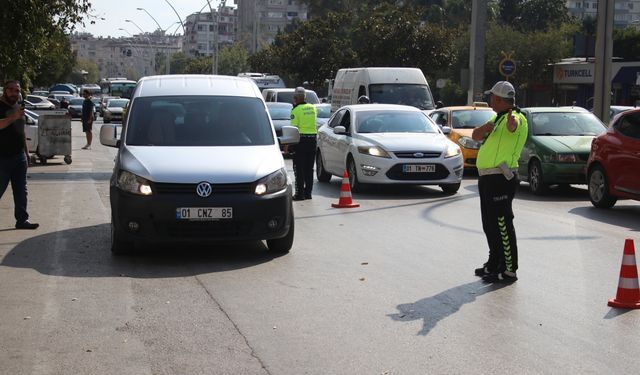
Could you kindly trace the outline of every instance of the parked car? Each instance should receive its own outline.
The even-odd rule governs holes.
[[[36,113],[28,109],[25,109],[25,135],[27,148],[29,152],[34,153],[37,151],[38,141],[38,121],[39,115]]]
[[[106,107],[103,112],[103,123],[109,123],[113,121],[122,122],[123,118],[124,110],[128,103],[129,103],[129,99],[118,98],[114,98],[107,101]]]
[[[49,88],[49,92],[52,93],[56,91],[63,92],[77,96],[78,94],[78,90],[74,85],[68,84],[56,84]]]
[[[463,173],[463,162],[460,147],[448,139],[442,130],[427,116],[417,108],[410,106],[379,104],[345,106],[339,109],[328,122],[318,130],[318,151],[316,157],[316,173],[319,181],[328,182],[333,175],[342,177],[344,170],[348,171],[351,190],[356,193],[366,184],[394,184],[439,185],[445,193],[455,193],[459,189]]]
[[[111,99],[116,99],[117,97],[110,96],[104,95],[106,96],[101,97],[101,103],[99,108],[100,114],[100,116],[104,117],[104,112],[107,106],[107,102]]]
[[[317,114],[316,124],[318,128],[324,124],[328,122],[328,121],[331,116],[331,104],[329,103],[322,103],[320,104],[316,104]]]
[[[49,91],[41,90],[35,90],[30,94],[35,95],[46,97],[49,95]]]
[[[472,139],[472,135],[473,129],[488,122],[496,113],[485,103],[474,103],[474,106],[459,106],[443,107],[435,110],[429,114],[435,123],[443,127],[447,127],[451,128],[451,132],[448,136],[451,140],[459,145],[462,151],[465,168],[476,168],[476,159],[481,143]]]
[[[291,125],[291,112],[293,105],[289,103],[267,102],[266,105],[277,135],[278,136],[282,136],[282,130],[283,126]]]
[[[31,94],[26,96],[25,101],[25,108],[36,110],[50,110],[55,109],[55,105],[46,98],[47,97],[36,95]]]
[[[48,99],[53,99],[58,100],[61,104],[61,102],[66,101],[67,103],[70,102],[71,99],[75,97],[76,96],[66,93],[67,94],[54,93],[50,93],[48,97]]]
[[[101,105],[102,105],[100,97],[92,97],[91,99],[94,105],[94,118],[96,118],[97,119],[99,114],[101,114]]]
[[[518,173],[521,180],[529,182],[530,189],[534,194],[541,195],[547,192],[550,185],[584,184],[586,180],[586,166],[593,138],[606,131],[605,125],[592,113],[583,108],[577,107],[532,107],[522,109],[522,113],[526,116],[528,125],[528,137],[520,157]]]
[[[140,80],[132,98],[126,126],[120,139],[117,135],[118,125],[102,125],[99,141],[104,145],[118,148],[110,188],[111,218],[111,248],[114,253],[128,252],[138,243],[169,243],[225,241],[266,241],[269,250],[278,253],[288,253],[294,240],[294,215],[292,203],[292,187],[265,104],[256,85],[245,78],[222,76],[183,75],[145,77]],[[280,143],[299,142],[299,133],[296,127],[285,127]],[[185,114],[180,120],[174,115],[176,111]]]
[[[263,97],[266,102],[278,102],[293,103],[294,88],[271,88],[265,89],[262,92]],[[315,91],[311,90],[306,90],[305,97],[305,101],[310,104],[319,104],[320,102]]]
[[[615,118],[605,133],[599,136],[593,140],[587,167],[588,173],[588,187],[591,203],[597,208],[609,208],[614,206],[618,199],[631,199],[640,200],[640,109],[633,109],[622,113]]]
[[[72,118],[81,118],[82,116],[82,110],[84,99],[85,98],[72,98],[69,102],[68,111]]]

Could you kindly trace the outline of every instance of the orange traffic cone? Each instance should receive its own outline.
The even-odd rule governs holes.
[[[613,307],[635,309],[640,308],[640,292],[633,239],[626,239],[625,244],[621,268],[620,274],[619,285],[617,291],[616,297],[608,301],[608,305]]]
[[[348,174],[346,168],[343,175],[343,181],[341,187],[339,202],[337,203],[332,203],[332,207],[337,208],[355,208],[360,206],[360,205],[352,202],[352,198]]]

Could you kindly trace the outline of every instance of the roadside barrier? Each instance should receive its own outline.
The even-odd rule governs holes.
[[[625,243],[618,287],[616,297],[608,301],[608,306],[619,308],[636,309],[640,308],[640,289],[636,264],[635,252],[634,247],[634,243],[632,239],[626,239]]]
[[[359,204],[353,203],[352,198],[350,187],[349,178],[346,168],[343,175],[343,179],[341,187],[340,195],[338,203],[332,203],[332,207],[337,208],[355,208],[360,206]]]

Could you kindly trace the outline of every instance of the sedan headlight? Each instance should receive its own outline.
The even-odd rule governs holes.
[[[555,153],[550,155],[544,155],[542,159],[546,162],[550,162],[571,163],[576,163],[580,161],[576,154],[559,154]]]
[[[459,146],[456,144],[452,142],[448,142],[448,145],[445,152],[445,158],[449,158],[457,156],[461,154],[461,150]]]
[[[464,147],[468,149],[479,149],[481,144],[481,143],[472,139],[473,138],[463,136],[458,139],[458,143]]]
[[[121,171],[118,177],[117,181],[116,186],[120,189],[127,192],[139,195],[146,195],[144,196],[152,195],[152,190],[149,181],[130,172],[126,171]]]
[[[280,191],[286,188],[287,184],[287,174],[284,168],[274,172],[267,176],[259,180],[256,186],[255,190],[255,194],[259,196]]]
[[[362,154],[364,154],[379,157],[387,158],[391,158],[391,156],[385,150],[380,147],[376,146],[360,146],[359,148],[358,146],[358,151]]]

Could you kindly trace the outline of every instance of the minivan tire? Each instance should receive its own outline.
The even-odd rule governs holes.
[[[290,227],[288,232],[286,236],[278,239],[271,239],[266,241],[269,252],[276,254],[284,254],[288,253],[292,247],[294,239],[294,224],[293,211],[291,210],[292,214]]]

